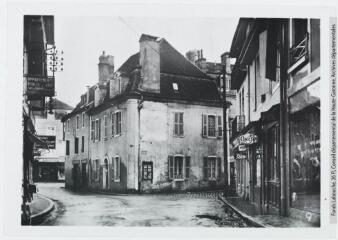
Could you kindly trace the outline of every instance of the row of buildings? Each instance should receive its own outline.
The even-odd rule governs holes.
[[[99,75],[97,84],[89,87],[74,110],[62,118],[64,125],[66,148],[65,167],[66,187],[77,189],[82,188],[100,191],[123,192],[127,191],[148,192],[213,189],[233,188],[239,197],[256,207],[261,213],[295,217],[318,224],[320,220],[320,103],[319,93],[320,73],[320,23],[318,19],[275,19],[241,18],[234,35],[230,51],[222,55],[220,64],[207,62],[201,50],[188,51],[185,58],[164,39],[144,34],[139,38],[140,50],[131,56],[115,72],[113,56],[102,54],[99,59]],[[234,59],[235,63],[230,65],[230,59]]]
[[[264,19],[244,18],[239,21],[231,46],[230,56],[236,59],[231,76],[231,89],[237,90],[237,99],[236,116],[231,123],[231,134],[230,141],[234,148],[234,154],[236,161],[236,173],[237,194],[254,205],[264,213],[295,217],[318,224],[320,220],[320,19]]]

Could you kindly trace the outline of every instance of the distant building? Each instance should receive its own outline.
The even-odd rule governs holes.
[[[36,117],[36,123],[35,125],[36,133],[40,138],[45,140],[48,144],[48,148],[39,148],[39,144],[35,146],[36,151],[34,159],[33,170],[33,178],[34,182],[41,181],[64,181],[64,170],[65,150],[65,146],[63,124],[61,121],[61,118],[72,111],[74,108],[57,99],[53,99],[52,103],[47,102],[47,106],[52,105],[53,110],[50,114],[49,110],[45,110],[43,115]]]
[[[230,56],[237,59],[231,75],[231,89],[237,90],[237,115],[232,122],[231,141],[234,147],[236,162],[236,173],[237,193],[267,214],[277,214],[294,217],[319,224],[320,220],[320,99],[319,95],[320,79],[320,34],[319,19],[264,19],[240,18],[231,46]]]
[[[190,62],[168,43],[165,39],[143,34],[140,39],[140,51],[130,57],[117,71],[113,72],[112,62],[100,64],[109,57],[104,54],[100,57],[99,70],[99,82],[94,86],[88,89],[88,93],[81,97],[81,103],[69,114],[63,118],[65,125],[65,133],[68,150],[66,158],[66,187],[75,188],[86,187],[90,189],[116,192],[123,191],[130,191],[151,192],[222,188],[224,183],[222,104],[215,81]],[[111,71],[100,71],[103,66]]]

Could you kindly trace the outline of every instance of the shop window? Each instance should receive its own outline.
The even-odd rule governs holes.
[[[144,180],[152,180],[153,178],[153,163],[151,162],[142,162],[143,181]]]
[[[69,156],[70,154],[70,144],[69,140],[66,140],[66,155]]]
[[[183,112],[175,112],[174,115],[174,135],[177,136],[183,136],[184,132],[183,114]]]
[[[116,156],[112,158],[112,174],[113,172],[112,180],[115,182],[120,182],[120,164],[121,160],[120,156]]]
[[[316,106],[311,106],[290,115],[290,144],[291,178],[291,207],[307,211],[319,213],[320,211],[320,169],[321,165],[320,154],[320,110],[318,105]]]

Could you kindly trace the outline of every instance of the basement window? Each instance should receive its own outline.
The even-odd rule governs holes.
[[[178,92],[178,84],[176,83],[171,84],[173,85],[173,88],[175,92]]]

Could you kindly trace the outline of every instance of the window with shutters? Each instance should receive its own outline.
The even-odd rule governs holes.
[[[210,156],[208,157],[204,157],[203,160],[203,171],[204,179],[207,180],[215,180],[221,176],[221,158],[218,158],[214,156]]]
[[[221,137],[223,136],[223,127],[222,116],[210,115],[202,115],[202,137],[208,137],[212,138]]]
[[[112,131],[112,136],[115,137],[120,136],[122,133],[122,112],[120,111],[116,111],[118,112],[113,113],[111,117]]]
[[[175,112],[174,115],[174,135],[177,136],[183,136],[184,134],[184,129],[183,116],[183,112]]]
[[[95,141],[100,141],[100,135],[101,125],[100,127],[101,123],[101,119],[96,119],[95,124]]]
[[[142,162],[142,172],[143,180],[152,180],[153,178],[153,162],[144,162],[146,161]]]
[[[178,155],[169,155],[168,158],[168,173],[169,179],[174,180],[181,180],[185,178],[189,178],[190,176],[190,156]]]

